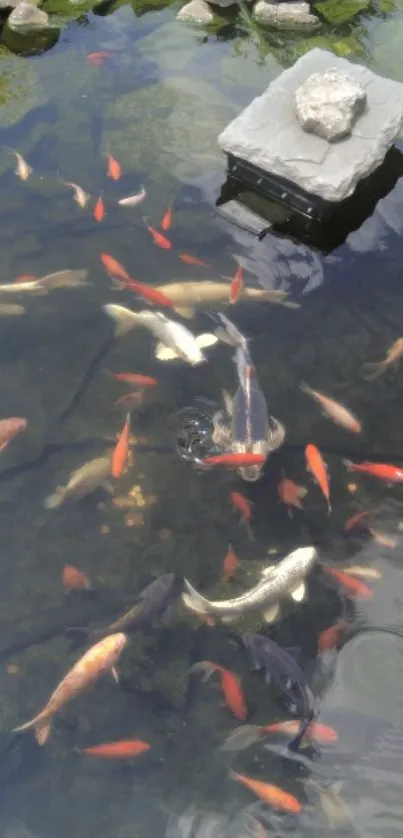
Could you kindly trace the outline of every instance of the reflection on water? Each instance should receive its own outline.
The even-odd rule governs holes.
[[[313,36],[252,30],[231,10],[207,32],[175,22],[175,7],[134,1],[132,5],[103,5],[93,14],[64,1],[46,9],[65,25],[54,48],[36,57],[1,52],[0,235],[4,283],[24,274],[40,276],[64,269],[88,269],[90,285],[11,300],[27,308],[25,316],[0,319],[2,416],[26,416],[29,428],[2,453],[0,465],[1,586],[0,647],[1,732],[0,741],[0,830],[7,838],[160,835],[198,838],[274,834],[322,835],[330,822],[309,777],[325,791],[337,781],[352,817],[345,834],[400,836],[403,723],[401,689],[403,616],[401,487],[388,487],[364,475],[347,475],[342,458],[402,462],[401,369],[368,383],[362,373],[364,363],[381,357],[402,332],[401,247],[403,193],[401,182],[345,244],[326,257],[302,244],[269,235],[260,243],[226,223],[212,212],[226,169],[215,139],[227,122],[285,66],[314,45],[323,46],[402,80],[400,0],[372,5],[371,12],[334,27],[330,20]],[[320,700],[318,721],[337,730],[338,742],[309,744],[296,754],[287,753],[285,737],[273,733],[240,753],[225,754],[218,749],[237,724],[214,682],[189,689],[188,670],[196,661],[211,660],[239,675],[249,711],[248,724],[263,725],[289,718],[293,711],[233,643],[239,626],[210,627],[180,608],[132,636],[122,659],[120,686],[105,678],[59,715],[50,743],[42,750],[30,735],[13,736],[9,730],[36,713],[81,652],[67,628],[107,625],[135,603],[137,595],[163,573],[184,576],[217,600],[252,587],[271,556],[314,542],[324,563],[377,566],[383,578],[369,582],[374,598],[349,602],[320,567],[309,577],[307,602],[290,607],[268,633],[283,647],[301,646],[301,666]],[[190,431],[208,439],[211,412],[221,403],[221,389],[236,390],[236,373],[228,347],[212,347],[208,362],[198,367],[158,362],[152,339],[140,329],[117,341],[100,307],[107,302],[138,307],[138,297],[113,289],[99,258],[102,252],[116,257],[136,280],[153,284],[230,277],[241,263],[248,286],[287,290],[302,307],[295,311],[269,304],[238,304],[230,314],[247,337],[268,408],[288,430],[284,447],[270,457],[262,480],[248,486],[229,473],[195,471],[185,457]],[[111,452],[126,411],[115,404],[126,390],[106,372],[135,371],[159,380],[133,412],[133,464],[110,496],[101,490],[77,503],[47,511],[42,502],[84,462]],[[302,380],[346,404],[363,420],[363,433],[355,438],[325,419],[299,389]],[[231,770],[278,785],[303,803],[301,815],[282,814],[258,801],[231,777]],[[88,758],[74,749],[127,738],[149,741],[151,750],[135,760],[116,763]],[[305,473],[305,443],[318,445],[329,467],[333,512],[328,516],[319,490]],[[316,638],[342,615],[352,622],[343,649],[318,661]],[[376,541],[365,528],[343,536],[344,520],[366,506],[377,509],[373,527],[396,540],[395,549]],[[309,491],[291,518],[277,497],[277,484],[284,473]],[[233,489],[244,492],[253,505],[253,542],[227,500]],[[157,229],[168,207],[173,207],[172,250],[155,247],[142,218]],[[83,569],[93,590],[64,594],[61,578],[66,563]],[[14,158],[6,147],[19,149],[34,170],[26,183],[14,176]],[[222,562],[230,541],[241,562],[233,579],[222,581]],[[61,180],[77,182],[93,199],[80,211]],[[148,195],[140,207],[124,208],[117,202],[145,186]],[[122,165],[121,180],[106,178],[106,152]],[[211,329],[211,319],[201,310],[190,324],[197,334]],[[94,201],[103,193],[106,219],[98,224],[92,216]],[[189,265],[177,257],[182,252],[211,266]],[[86,59],[97,50],[111,53],[101,64]]]

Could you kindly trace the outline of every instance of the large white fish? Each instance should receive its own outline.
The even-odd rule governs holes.
[[[201,614],[212,616],[227,622],[237,619],[251,613],[261,612],[268,623],[273,622],[279,615],[280,601],[289,595],[297,602],[301,602],[305,595],[305,578],[310,571],[317,557],[317,550],[312,546],[297,549],[280,561],[278,565],[266,567],[262,574],[263,580],[243,594],[230,600],[211,601],[203,596],[185,579],[185,592],[182,596],[183,603],[192,611]]]
[[[44,507],[48,509],[59,508],[65,501],[75,501],[81,499],[92,492],[101,487],[112,493],[113,489],[108,479],[111,474],[111,462],[109,457],[103,456],[91,460],[72,472],[65,486],[58,486],[55,491],[44,500]]]
[[[205,347],[214,345],[219,340],[215,335],[207,333],[202,334],[196,337],[187,327],[182,324],[170,319],[160,312],[146,311],[135,312],[122,306],[114,304],[108,304],[103,306],[104,311],[116,322],[115,336],[122,336],[137,326],[142,326],[148,329],[158,341],[156,349],[156,357],[160,360],[170,360],[181,358],[190,364],[194,366],[206,361],[206,357],[202,351]]]

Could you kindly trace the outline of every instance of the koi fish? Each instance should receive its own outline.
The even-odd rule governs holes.
[[[211,266],[204,261],[196,257],[186,253],[179,253],[179,259],[186,264],[194,266],[209,268]]]
[[[241,493],[233,490],[230,494],[230,499],[231,503],[235,510],[239,512],[245,524],[249,527],[252,515],[252,503]]]
[[[73,182],[68,182],[64,180],[60,182],[73,190],[73,199],[77,204],[80,208],[84,208],[87,204],[91,197],[89,193],[85,192],[83,188],[77,184]]]
[[[363,510],[351,516],[345,523],[343,529],[344,534],[348,534],[359,525],[360,525],[363,520],[371,514],[375,510]]]
[[[93,459],[71,473],[66,486],[58,486],[55,491],[44,500],[44,507],[48,509],[59,508],[65,501],[76,501],[91,493],[102,486],[106,491],[113,493],[113,488],[107,478],[111,473],[111,463],[109,457],[105,456]]]
[[[200,307],[218,309],[229,305],[229,298],[230,282],[207,280],[187,280],[182,282],[172,282],[157,286],[158,290],[169,295],[174,304],[175,311],[182,316],[190,319],[195,316],[196,310]],[[244,287],[241,298],[242,302],[267,302],[293,308],[300,308],[297,304],[287,301],[287,292],[275,290],[266,290],[259,288],[252,288]]]
[[[358,598],[371,599],[373,596],[373,591],[364,583],[341,570],[329,567],[323,567],[324,571],[329,574],[341,584],[352,598]]]
[[[101,261],[106,271],[110,277],[114,279],[116,278],[125,282],[130,280],[130,276],[122,264],[108,253],[102,252],[100,256]]]
[[[307,493],[307,488],[297,485],[295,482],[288,478],[284,474],[278,485],[277,490],[280,501],[289,507],[295,507],[302,510],[302,499]],[[291,514],[290,508],[287,513]]]
[[[263,465],[266,459],[263,454],[243,453],[226,453],[228,454],[223,454],[205,457],[199,462],[205,466],[214,466],[221,465],[231,469],[232,468],[237,469],[241,467],[247,467],[257,465]]]
[[[109,59],[113,58],[113,53],[109,51],[95,51],[97,52],[88,53],[86,59],[87,63],[91,64],[95,66],[103,65],[105,59]]]
[[[348,624],[345,620],[341,619],[336,622],[336,623],[319,633],[318,638],[318,651],[321,653],[331,650],[338,646],[343,635],[348,628]]]
[[[244,785],[250,791],[261,800],[265,803],[273,807],[287,812],[298,813],[302,811],[302,805],[296,797],[277,786],[231,771],[230,777]]]
[[[307,468],[311,473],[319,486],[328,504],[328,515],[331,511],[330,496],[329,483],[327,475],[327,467],[318,448],[312,444],[308,444],[305,449],[306,465]]]
[[[397,544],[397,540],[395,537],[391,536],[386,533],[378,531],[373,528],[369,527],[369,531],[374,541],[382,546],[386,547],[388,549],[395,549]]]
[[[121,167],[119,163],[110,153],[106,153],[107,163],[107,176],[113,180],[118,181],[121,177],[122,172]]]
[[[338,781],[325,788],[320,786],[318,783],[310,778],[307,778],[304,782],[316,788],[320,796],[320,801],[322,809],[328,820],[329,827],[333,829],[343,829],[346,825],[352,822],[352,812],[341,796],[342,783]]]
[[[403,468],[397,466],[381,463],[375,463],[367,461],[357,464],[345,459],[342,461],[346,467],[351,471],[366,473],[375,477],[387,483],[399,483],[403,482]]]
[[[139,205],[147,197],[147,193],[144,187],[142,186],[138,193],[131,196],[128,196],[119,200],[118,203],[121,206],[131,207]]]
[[[33,171],[33,169],[26,161],[21,154],[14,149],[7,147],[11,153],[15,154],[17,161],[17,167],[14,173],[23,181],[27,181]]]
[[[313,389],[304,383],[301,383],[300,389],[312,397],[321,407],[324,414],[333,420],[337,424],[349,431],[356,433],[360,433],[362,429],[361,423],[347,408],[320,392]]]
[[[165,231],[167,231],[171,228],[172,222],[172,209],[169,207],[165,213],[162,219],[161,224],[161,229]]]
[[[112,473],[113,477],[118,478],[122,475],[127,464],[129,451],[130,420],[130,413],[128,413],[122,430],[112,456]]]
[[[399,337],[387,351],[385,359],[379,362],[371,363],[365,363],[364,368],[368,369],[368,374],[364,377],[368,380],[373,380],[377,378],[390,367],[396,365],[403,355],[403,338]]]
[[[91,585],[88,576],[82,571],[71,565],[65,565],[62,574],[62,581],[64,588],[68,591],[76,590],[81,591],[90,589]]]
[[[123,382],[128,384],[132,387],[146,389],[156,386],[158,383],[157,379],[146,375],[135,373],[128,372],[116,373],[108,372],[115,380]]]
[[[203,682],[207,681],[213,673],[218,672],[220,676],[221,689],[226,703],[228,707],[238,719],[243,720],[247,718],[248,713],[243,693],[240,686],[238,678],[230,671],[225,668],[213,663],[209,661],[202,661],[192,666],[190,670],[192,674],[204,672]]]
[[[14,279],[14,284],[23,283],[28,283],[33,282],[37,280],[37,276],[36,275],[28,274],[23,274],[25,275],[20,275]]]
[[[27,310],[22,305],[16,304],[10,304],[6,303],[2,304],[0,302],[0,317],[8,317],[21,316],[26,314]]]
[[[139,294],[148,301],[159,307],[167,307],[172,308],[173,304],[168,296],[157,289],[151,286],[133,279],[129,277],[129,279],[125,281],[126,288]]]
[[[95,204],[94,209],[93,216],[96,221],[100,222],[104,219],[105,213],[105,209],[103,199],[102,192],[101,192]]]
[[[231,732],[223,744],[220,749],[227,751],[238,751],[246,749],[256,742],[261,738],[273,733],[284,734],[288,736],[295,736],[299,733],[300,722],[296,719],[260,726],[252,725],[244,725]],[[338,741],[338,734],[334,729],[320,723],[312,722],[307,728],[305,733],[302,739],[302,743],[316,742],[319,744],[326,744]]]
[[[344,567],[343,571],[349,575],[358,576],[364,578],[377,580],[382,578],[382,574],[380,570],[373,568],[365,566],[355,565],[356,566]]]
[[[240,265],[237,269],[234,276],[229,289],[229,300],[231,304],[235,304],[238,300],[243,290],[244,286],[244,268]]]
[[[99,758],[108,759],[129,759],[142,753],[149,751],[151,747],[149,743],[139,740],[124,740],[82,748],[77,748],[76,751],[80,753]]]
[[[163,235],[152,227],[150,225],[146,224],[148,230],[151,235],[154,242],[157,246],[163,249],[167,250],[172,248],[172,243]]]
[[[240,563],[239,560],[234,551],[231,544],[229,544],[228,548],[223,561],[223,575],[222,577],[223,581],[227,581],[232,578],[236,571],[236,570]]]
[[[53,693],[43,710],[35,717],[26,723],[13,729],[13,732],[21,732],[34,728],[36,738],[39,745],[44,745],[49,736],[54,715],[76,696],[92,685],[102,675],[111,671],[116,681],[118,677],[116,672],[115,665],[121,654],[127,642],[126,634],[118,633],[105,638],[90,648],[78,661],[63,679]]]
[[[125,394],[115,401],[114,405],[117,407],[123,407],[131,412],[135,409],[140,408],[144,401],[144,391],[130,392]]]
[[[37,281],[43,289],[44,287],[46,291],[58,288],[68,288],[85,286],[91,284],[87,282],[88,274],[88,270],[84,269],[66,269],[43,276]]]
[[[17,417],[11,417],[1,420],[0,421],[0,452],[2,452],[17,435],[26,430],[28,423],[25,418]]]

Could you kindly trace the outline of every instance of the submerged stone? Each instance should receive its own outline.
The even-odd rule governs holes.
[[[208,4],[205,0],[190,0],[177,14],[177,20],[199,24],[208,24],[213,22],[214,18],[213,13]]]
[[[10,15],[7,22],[7,26],[13,31],[25,33],[42,29],[47,28],[49,24],[49,17],[46,12],[41,10],[33,3],[26,0],[22,0]]]
[[[341,201],[352,194],[358,182],[376,169],[399,134],[403,124],[403,85],[376,75],[367,68],[353,64],[326,51],[315,49],[297,61],[295,65],[272,82],[263,94],[255,99],[219,136],[218,143],[224,151],[249,162],[273,174],[285,178],[308,192],[330,201]],[[332,67],[349,74],[365,88],[368,106],[353,126],[351,136],[342,142],[329,144],[326,139],[305,132],[298,122],[295,112],[295,91],[315,72],[323,72]]]
[[[295,102],[297,117],[304,130],[324,138],[330,142],[337,140],[351,133],[353,125],[357,117],[364,109],[366,102],[366,94],[362,85],[350,75],[332,68],[324,73],[315,73],[296,91]]]
[[[280,2],[270,3],[265,0],[258,0],[254,7],[253,14],[254,18],[261,23],[283,28],[292,28],[295,26],[309,27],[321,25],[319,19],[314,15],[310,13],[310,7],[308,3],[304,2]]]

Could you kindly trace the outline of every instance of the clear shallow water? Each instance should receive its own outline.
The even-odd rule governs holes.
[[[303,777],[345,780],[344,794],[353,812],[352,834],[400,835],[403,713],[401,703],[401,639],[380,631],[358,634],[341,651],[333,679],[333,668],[321,678],[315,663],[317,632],[331,624],[341,608],[319,571],[310,579],[308,604],[291,611],[272,633],[282,645],[301,645],[307,673],[323,692],[320,718],[338,729],[339,742],[298,763],[258,746],[229,761],[215,750],[235,725],[212,683],[199,687],[185,714],[188,666],[197,659],[213,659],[241,674],[252,723],[266,723],[286,715],[272,692],[251,670],[226,632],[200,626],[178,609],[166,625],[132,637],[122,661],[123,684],[119,689],[107,680],[71,705],[57,723],[49,746],[39,753],[29,736],[11,739],[8,730],[33,715],[76,657],[63,633],[68,626],[106,620],[118,613],[157,574],[172,570],[219,596],[223,555],[230,540],[244,564],[232,592],[241,588],[272,548],[282,552],[315,540],[325,560],[374,564],[384,571],[373,600],[355,607],[357,625],[402,628],[401,489],[387,490],[365,478],[357,480],[359,502],[379,508],[380,528],[397,536],[394,552],[365,539],[342,539],[342,523],[356,508],[341,457],[374,457],[402,461],[401,372],[368,385],[361,376],[361,362],[378,358],[402,332],[401,247],[403,196],[401,182],[344,245],[325,258],[307,247],[269,236],[260,244],[216,218],[212,207],[224,177],[224,161],[215,145],[218,131],[283,68],[318,41],[403,81],[400,53],[403,19],[398,7],[370,7],[360,18],[312,37],[270,34],[262,40],[229,17],[209,33],[179,25],[172,9],[121,6],[105,16],[87,13],[64,29],[54,49],[34,57],[2,56],[4,96],[0,145],[19,148],[36,170],[24,185],[13,176],[13,159],[4,149],[0,155],[2,275],[5,282],[22,273],[44,274],[64,268],[88,267],[93,285],[27,301],[27,318],[0,322],[2,415],[27,415],[30,429],[2,455],[0,466],[1,586],[0,642],[1,748],[0,756],[1,830],[5,836],[108,836],[162,835],[204,836],[253,834],[253,822],[243,815],[258,812],[276,834],[321,835],[327,826],[316,796],[297,781]],[[109,323],[99,310],[105,302],[134,303],[131,295],[113,293],[99,260],[101,250],[113,254],[137,279],[153,282],[232,275],[235,255],[245,263],[249,283],[290,290],[302,306],[298,312],[266,306],[234,309],[234,320],[252,339],[253,356],[270,409],[287,427],[286,445],[268,464],[263,480],[249,487],[226,475],[199,475],[175,456],[174,439],[178,411],[198,395],[217,400],[221,387],[235,387],[233,364],[225,347],[211,350],[209,363],[197,369],[156,363],[148,336],[138,333],[111,345]],[[103,369],[132,369],[159,377],[160,387],[132,420],[138,442],[134,464],[115,495],[140,485],[145,504],[128,511],[101,494],[55,512],[43,510],[43,499],[73,468],[110,447],[124,417],[112,405],[123,390],[104,374]],[[283,785],[311,806],[296,820],[271,814],[228,777],[228,767]],[[363,419],[364,433],[356,441],[325,420],[298,388],[302,379],[348,403]],[[149,740],[152,750],[129,767],[80,758],[73,747],[130,736]],[[330,467],[334,512],[326,518],[321,497],[304,472],[303,448],[309,440],[320,446]],[[282,470],[309,487],[305,514],[290,520],[277,502],[275,489]],[[58,173],[96,195],[103,189],[108,215],[96,225],[89,211],[79,212],[57,179]],[[64,598],[59,577],[66,561],[79,566],[93,579],[100,593],[93,599]],[[153,246],[140,219],[144,212],[155,226],[170,203],[174,204],[173,251],[167,253]],[[228,504],[229,489],[243,489],[254,503],[254,543],[250,542]],[[145,184],[149,197],[139,210],[121,211],[115,201]],[[103,155],[106,150],[117,156],[125,173],[117,185],[106,180]],[[209,261],[212,271],[185,267],[176,257],[180,249]],[[86,64],[87,52],[110,49],[114,57],[99,68]],[[194,323],[201,331],[209,323],[202,315]]]

